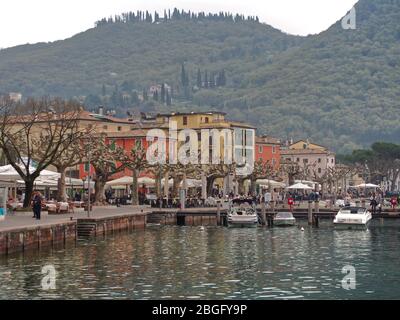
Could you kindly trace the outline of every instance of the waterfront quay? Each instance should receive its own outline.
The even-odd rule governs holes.
[[[6,219],[0,222],[0,255],[9,254],[16,252],[22,252],[28,250],[59,245],[64,245],[68,242],[77,241],[80,237],[84,238],[109,234],[119,231],[126,230],[143,229],[146,224],[146,215],[149,211],[149,208],[143,207],[94,207],[89,216],[84,211],[65,214],[51,215],[43,213],[41,220],[33,219],[31,212],[21,212],[11,215],[7,215]]]
[[[63,214],[43,214],[42,220],[32,219],[30,212],[22,212],[7,216],[5,220],[0,221],[0,255],[4,255],[47,247],[65,245],[69,242],[74,242],[80,239],[99,238],[117,232],[139,230],[156,225],[185,226],[227,226],[227,209],[217,208],[218,207],[177,209],[165,208],[151,208],[147,206],[126,206],[122,207],[108,206],[106,207],[94,207],[89,216],[85,211]],[[321,208],[317,213],[313,211],[313,215],[319,219],[332,220],[337,213],[336,209]],[[400,212],[388,210],[373,214],[373,218],[400,218]],[[307,219],[309,212],[306,207],[297,207],[292,212],[296,219]],[[262,225],[274,226],[268,222],[268,217],[272,217],[278,212],[290,211],[286,208],[278,208],[273,211],[265,210],[267,220],[262,221]],[[262,218],[263,207],[257,206],[257,212]]]

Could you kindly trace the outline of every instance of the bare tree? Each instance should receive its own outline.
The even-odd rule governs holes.
[[[286,160],[282,162],[280,167],[280,171],[282,175],[287,175],[289,185],[293,185],[296,177],[298,177],[303,174],[303,169],[299,164],[299,163],[288,160]]]
[[[107,143],[103,134],[99,136],[85,141],[85,152],[88,158],[90,156],[90,164],[93,166],[95,173],[93,180],[95,181],[95,204],[100,204],[104,203],[104,188],[107,181],[114,175],[122,171],[126,168],[126,163],[124,163],[125,155],[124,150],[113,143]]]
[[[85,154],[83,146],[80,140],[75,143],[70,145],[71,146],[67,149],[52,163],[57,170],[58,173],[60,173],[60,177],[58,182],[57,199],[59,201],[67,201],[66,188],[66,169],[77,165],[81,163],[85,160]]]
[[[0,147],[3,151],[5,157],[12,167],[17,171],[21,178],[25,183],[25,189],[24,208],[29,207],[35,181],[39,176],[41,172],[45,169],[64,153],[73,144],[84,135],[84,131],[79,128],[78,123],[78,117],[81,106],[74,102],[57,99],[52,99],[44,98],[40,100],[29,99],[24,103],[15,103],[10,100],[4,100],[0,101]]]
[[[138,192],[138,178],[141,172],[145,170],[151,168],[146,159],[146,150],[140,145],[136,145],[132,150],[121,159],[121,161],[126,168],[132,170],[132,205],[139,205]]]
[[[256,181],[260,179],[273,179],[277,177],[278,172],[274,168],[270,161],[264,161],[260,159],[254,163],[253,169],[251,173],[247,175],[243,176],[236,177],[236,179],[239,183],[239,193],[244,193],[244,180],[250,180],[250,192],[254,194],[256,191]]]

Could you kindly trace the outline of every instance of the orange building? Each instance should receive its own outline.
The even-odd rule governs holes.
[[[121,147],[125,152],[129,152],[131,150],[136,146],[140,146],[146,150],[151,142],[146,141],[146,135],[147,131],[139,129],[125,132],[121,132],[107,133],[105,140],[106,144],[115,144],[115,146]],[[83,163],[85,164],[80,164],[79,171],[79,178],[84,179],[88,174],[88,163]],[[132,176],[131,170],[127,169],[118,173],[112,176],[112,179],[116,179],[120,178],[124,176]],[[95,170],[91,166],[91,174],[93,175]]]
[[[279,139],[265,136],[260,137],[256,137],[255,160],[255,161],[259,161],[261,158],[264,163],[268,161],[272,164],[275,169],[278,169],[280,165],[281,151],[281,143]]]

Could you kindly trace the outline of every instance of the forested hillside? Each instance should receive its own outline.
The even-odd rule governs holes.
[[[290,36],[258,21],[258,17],[246,17],[227,13],[213,14],[193,13],[176,10],[161,13],[133,12],[116,17],[99,20],[94,28],[63,41],[20,46],[0,51],[0,93],[20,92],[25,96],[53,95],[81,99],[90,109],[100,104],[116,109],[120,115],[136,110],[152,112],[174,110],[197,110],[215,109],[227,112],[231,118],[251,122],[259,128],[260,132],[283,138],[310,138],[341,152],[367,146],[378,140],[397,142],[400,137],[400,0],[361,0],[356,6],[357,30],[343,30],[340,21],[319,35],[304,37]]]

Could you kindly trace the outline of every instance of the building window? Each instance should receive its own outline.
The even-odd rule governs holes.
[[[105,124],[103,127],[103,130],[107,130],[108,128],[107,124],[106,126]]]
[[[69,177],[76,179],[79,179],[79,170],[69,170],[69,172],[68,170],[66,174],[68,178]]]
[[[244,129],[236,128],[234,130],[234,160],[237,164],[241,165],[247,163],[254,163],[254,154],[257,150],[254,144],[254,130],[248,129],[249,130]]]
[[[322,159],[321,161],[321,158],[318,158],[318,163],[321,163]]]
[[[307,144],[303,144],[303,149],[307,149]]]
[[[297,158],[297,162],[300,162],[300,158]]]
[[[84,166],[84,170],[85,172],[89,172],[89,163],[86,162]]]
[[[276,147],[274,146],[272,146],[272,153],[275,154],[276,152]]]
[[[322,171],[322,169],[320,168],[318,168],[318,173],[321,173]]]
[[[118,126],[117,130],[120,131],[122,130],[122,127],[120,126]]]
[[[183,125],[187,125],[188,123],[188,121],[186,120],[188,120],[186,115],[185,117],[184,115],[183,120]]]
[[[209,118],[207,117],[205,117],[205,123],[209,123]]]
[[[261,146],[259,146],[259,153],[262,153],[263,151],[263,147]]]

